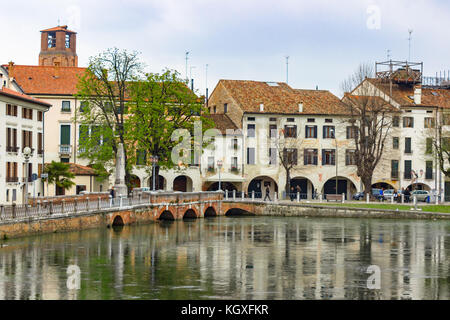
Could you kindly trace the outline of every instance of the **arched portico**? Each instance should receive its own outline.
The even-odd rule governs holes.
[[[155,182],[155,186],[156,190],[167,190],[167,182],[165,178],[162,175],[158,175],[158,179]],[[151,175],[148,180],[147,185],[150,189],[151,188],[153,187],[153,178]]]
[[[378,182],[373,184],[372,183],[372,188],[377,189],[389,190],[390,189],[394,189],[396,188],[392,185],[388,183],[384,182]]]
[[[175,178],[173,182],[173,191],[190,192],[194,191],[193,190],[193,182],[191,178],[187,176],[184,175],[180,175]]]
[[[410,184],[407,188],[411,191],[420,190],[431,191],[431,187],[424,183],[413,183],[415,184]]]
[[[299,186],[301,190],[300,193],[300,198],[303,199],[312,199],[314,194],[314,190],[315,190],[313,183],[308,178],[302,177],[295,177],[290,180],[290,186],[294,188],[294,193],[297,193],[297,186]]]
[[[130,177],[130,184],[132,189],[135,188],[140,188],[141,186],[141,182],[140,178],[136,175],[132,174]]]
[[[255,198],[263,198],[265,195],[266,191],[266,187],[269,187],[270,194],[270,198],[273,199],[274,193],[278,193],[278,186],[274,179],[268,176],[260,176],[253,178],[250,182],[248,186],[248,196],[250,197],[253,191],[255,192]]]
[[[325,200],[327,194],[345,194],[345,199],[351,199],[352,195],[357,191],[355,183],[350,179],[346,177],[338,176],[339,177],[334,177],[327,180],[322,187],[321,192]],[[337,185],[337,191],[336,188],[336,183]]]

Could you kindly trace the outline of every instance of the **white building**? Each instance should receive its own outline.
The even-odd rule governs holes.
[[[43,184],[39,178],[43,169],[44,157],[44,115],[49,109],[51,105],[45,102],[17,92],[2,86],[0,90],[0,130],[2,131],[0,135],[0,185],[2,186],[0,194],[0,204],[24,203],[25,197],[25,191],[27,188],[29,196],[36,196],[43,195]],[[25,147],[31,148],[32,152],[28,160],[24,156],[23,151]],[[32,179],[35,174],[38,178],[36,180]]]

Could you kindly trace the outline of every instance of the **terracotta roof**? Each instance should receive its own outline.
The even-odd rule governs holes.
[[[67,29],[68,26],[66,25],[63,26],[59,26],[43,30],[39,31],[42,32],[46,32],[59,31],[63,31],[69,33],[77,33],[73,31]]]
[[[384,109],[387,113],[387,111],[392,112],[400,112],[400,110],[384,100],[384,99],[378,96],[368,96],[352,95],[348,93],[346,93],[342,100],[342,101],[346,101],[346,99],[351,99],[352,102],[364,99],[369,99],[372,101],[362,101],[359,106],[361,109],[364,108],[367,110],[372,106],[376,106],[378,110]]]
[[[0,89],[0,95],[2,95],[18,99],[29,102],[34,103],[48,107],[51,107],[51,104],[48,103],[32,97],[22,93],[21,93],[4,87]]]
[[[85,166],[73,163],[69,163],[70,167],[69,170],[74,174],[80,176],[86,175],[89,176],[96,176],[95,170],[90,167]]]
[[[206,117],[210,119],[214,122],[215,126],[213,126],[222,132],[222,134],[226,134],[227,129],[230,129],[237,130],[238,128],[234,123],[227,115],[223,114],[213,114],[206,116]]]
[[[299,113],[299,104],[303,102],[303,110],[302,114],[341,114],[345,113],[345,107],[338,98],[328,91],[320,90],[306,90],[294,89],[285,83],[279,82],[267,82],[240,80],[220,80],[219,83],[222,83],[227,90],[240,106],[244,112],[256,113],[260,113],[260,104],[264,104],[264,109],[263,113],[283,113],[294,114]]]
[[[17,83],[26,94],[41,94],[64,95],[72,95],[76,94],[77,90],[78,77],[82,75],[86,70],[86,68],[72,67],[39,66],[14,65],[11,69],[7,64],[2,66],[7,69],[10,76],[14,78]]]
[[[423,87],[422,89],[421,106],[438,106],[444,108],[450,108],[450,89],[435,89]],[[391,98],[402,106],[417,106],[414,102],[414,87],[410,85],[397,84],[393,83],[392,88],[392,94]],[[386,82],[383,82],[379,79],[373,79],[366,79],[374,85],[384,93],[390,97],[390,84]]]

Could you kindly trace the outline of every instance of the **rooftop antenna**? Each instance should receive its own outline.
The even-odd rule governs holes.
[[[391,59],[391,53],[390,55],[391,51],[389,48],[387,51],[387,60],[390,61]]]
[[[408,61],[411,61],[411,46],[412,34],[413,30],[411,29],[408,30],[409,36],[408,40],[409,42],[409,50]]]
[[[189,81],[192,81],[192,69],[197,67],[193,66],[190,66],[190,74]],[[193,84],[191,87],[193,91]]]
[[[208,77],[207,79],[208,73],[208,64],[206,64],[205,69],[205,88],[206,86],[205,95],[206,103],[208,106]]]
[[[286,84],[288,84],[288,69],[289,61],[288,63],[289,57],[290,56],[285,56],[286,60]]]
[[[190,52],[188,51],[185,52],[186,67],[185,76],[186,74],[186,79],[189,83],[188,72],[188,56]]]

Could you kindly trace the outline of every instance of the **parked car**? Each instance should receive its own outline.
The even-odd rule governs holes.
[[[383,199],[381,195],[380,197],[380,192],[382,189],[373,188],[372,191],[372,196],[379,200],[382,199]]]
[[[430,195],[431,194],[427,191],[423,190],[416,190],[411,193],[411,199],[413,199],[415,195],[418,202],[419,201],[427,201],[427,199]]]
[[[398,194],[394,193],[394,189],[386,189],[388,190],[384,190],[383,194],[384,200],[388,200],[390,201],[392,197],[394,197],[394,201],[397,196],[397,195]]]
[[[353,197],[354,200],[358,200],[358,201],[362,199],[364,199],[364,192],[358,192],[354,194]]]

